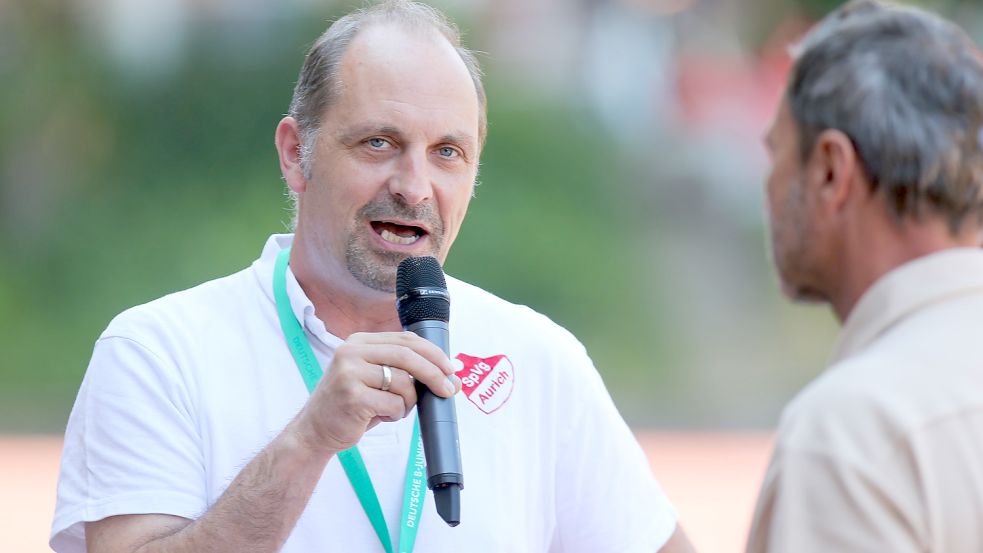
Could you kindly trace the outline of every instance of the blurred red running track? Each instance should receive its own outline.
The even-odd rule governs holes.
[[[771,436],[761,433],[691,433],[638,431],[637,435],[661,484],[678,509],[682,523],[701,553],[737,553],[742,550],[757,493],[771,449]],[[54,505],[54,493],[62,440],[57,437],[0,436],[0,521],[4,522],[0,538],[0,552],[37,553],[50,551],[46,544]]]

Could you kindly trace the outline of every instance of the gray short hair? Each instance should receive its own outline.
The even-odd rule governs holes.
[[[983,64],[978,50],[966,34],[951,22],[919,9],[887,5],[874,0],[854,0],[831,13],[798,45],[786,97],[800,134],[802,159],[809,159],[820,132],[836,128],[850,137],[874,190],[882,192],[898,222],[908,217],[920,218],[926,208],[935,215],[944,217],[955,234],[969,215],[983,220],[983,150],[980,143],[983,124]]]
[[[305,58],[293,95],[288,114],[297,120],[301,136],[301,158],[305,174],[309,178],[309,164],[316,140],[322,115],[336,98],[339,91],[338,72],[342,57],[353,40],[360,31],[374,24],[394,23],[416,30],[433,30],[445,38],[456,50],[467,68],[474,83],[479,102],[479,146],[483,146],[486,134],[486,99],[482,81],[482,73],[474,53],[461,45],[461,34],[458,28],[439,11],[421,3],[405,0],[387,0],[380,3],[354,11],[338,19],[317,39]]]

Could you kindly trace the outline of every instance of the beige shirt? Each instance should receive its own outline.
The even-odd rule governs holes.
[[[837,552],[901,553],[914,552],[983,553],[983,249],[954,249],[920,258],[887,273],[864,294],[844,325],[830,368],[803,390],[783,411],[772,459],[760,495],[748,543],[748,552],[828,553]]]

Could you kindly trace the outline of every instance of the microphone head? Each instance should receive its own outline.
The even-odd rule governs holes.
[[[449,322],[450,309],[445,277],[439,262],[432,256],[408,257],[398,265],[396,284],[396,306],[401,323],[404,328],[414,323],[425,320],[433,320]]]

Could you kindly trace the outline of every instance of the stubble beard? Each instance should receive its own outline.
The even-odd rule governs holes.
[[[348,233],[345,256],[348,271],[358,282],[371,289],[391,294],[395,293],[397,267],[401,261],[409,256],[402,253],[383,250],[373,244],[373,237],[369,234],[374,232],[365,222],[375,220],[396,219],[423,222],[429,227],[430,232],[427,236],[430,251],[419,253],[438,257],[444,238],[444,227],[435,207],[430,203],[417,206],[408,206],[392,196],[387,195],[383,198],[374,200],[359,209]]]
[[[809,249],[810,236],[815,232],[810,218],[801,181],[792,182],[788,195],[784,200],[780,213],[773,213],[770,217],[770,236],[772,260],[779,278],[783,293],[791,301],[803,303],[813,303],[825,300],[825,296],[809,282],[813,279],[809,258]]]

